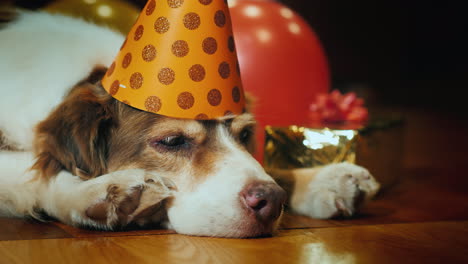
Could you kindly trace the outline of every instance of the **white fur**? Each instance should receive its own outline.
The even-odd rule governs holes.
[[[33,209],[36,205],[36,199],[33,194],[37,194],[37,182],[33,183],[30,181],[34,178],[34,174],[28,170],[33,162],[33,155],[29,152],[14,152],[0,151],[0,166],[1,170],[0,175],[0,216],[20,217],[29,215],[31,216],[35,216]]]
[[[223,158],[218,161],[216,168],[211,175],[206,175],[206,180],[190,192],[179,192],[175,194],[174,201],[168,211],[169,220],[173,228],[179,232],[187,234],[193,234],[211,236],[235,237],[242,236],[244,230],[239,226],[247,220],[241,202],[239,193],[242,191],[249,181],[256,180],[273,182],[272,178],[266,174],[264,170],[260,165],[249,153],[238,146],[233,138],[228,133],[225,127],[219,126],[217,130],[217,137],[222,141],[223,145],[227,150]]]
[[[376,194],[380,187],[380,185],[370,173],[367,169],[350,163],[340,163],[323,166],[312,181],[307,185],[307,192],[302,199],[295,201],[293,193],[292,204],[293,210],[298,213],[315,218],[325,219],[334,216],[340,211],[345,210],[348,215],[353,215],[358,208],[355,208],[354,200],[360,191],[364,192],[365,196],[364,202],[368,202]],[[339,202],[342,206],[337,206]]]
[[[35,124],[44,119],[48,114],[62,99],[69,88],[88,75],[95,65],[110,66],[124,39],[123,36],[110,30],[75,19],[62,16],[36,12],[32,13],[21,12],[18,19],[0,31],[0,104],[2,111],[0,111],[0,129],[11,145],[24,150],[30,150],[32,146],[33,131]]]

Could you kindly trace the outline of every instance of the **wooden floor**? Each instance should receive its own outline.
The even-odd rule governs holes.
[[[248,239],[227,239],[183,236],[167,230],[143,230],[124,232],[103,232],[80,230],[57,223],[43,223],[14,219],[0,219],[0,263],[399,263],[468,263],[468,174],[465,168],[468,163],[468,138],[468,126],[466,121],[457,120],[452,115],[412,111],[407,113],[404,162],[405,168],[398,185],[379,195],[358,217],[348,220],[315,220],[300,216],[286,215],[281,228],[276,235],[270,238]]]

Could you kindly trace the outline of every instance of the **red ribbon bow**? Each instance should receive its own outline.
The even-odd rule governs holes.
[[[318,94],[315,101],[309,107],[310,111],[309,116],[313,122],[338,123],[347,122],[362,123],[368,120],[368,110],[364,107],[364,103],[363,99],[357,97],[355,93],[353,92],[342,94],[337,90],[333,90],[331,93],[323,94]]]

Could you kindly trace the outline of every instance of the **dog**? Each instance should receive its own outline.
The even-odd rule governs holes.
[[[191,235],[244,238],[272,235],[277,228],[285,205],[293,212],[307,216],[324,219],[341,215],[350,216],[375,195],[380,185],[365,168],[347,163],[332,164],[319,168],[266,172],[253,157],[256,120],[249,112],[206,121],[176,119],[142,111],[117,101],[102,88],[100,81],[124,40],[124,36],[109,29],[74,18],[38,12],[10,10],[1,12],[0,43],[0,215],[8,217],[29,217],[44,220],[46,216],[74,226],[106,230],[113,230],[135,226],[159,226],[173,229],[179,233]]]

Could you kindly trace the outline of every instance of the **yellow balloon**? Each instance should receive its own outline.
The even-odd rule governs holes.
[[[44,10],[50,13],[57,13],[73,17],[81,18],[87,21],[92,22],[98,25],[106,26],[122,33],[126,35],[130,30],[137,18],[140,12],[136,7],[126,2],[119,0],[57,0],[45,7]]]

